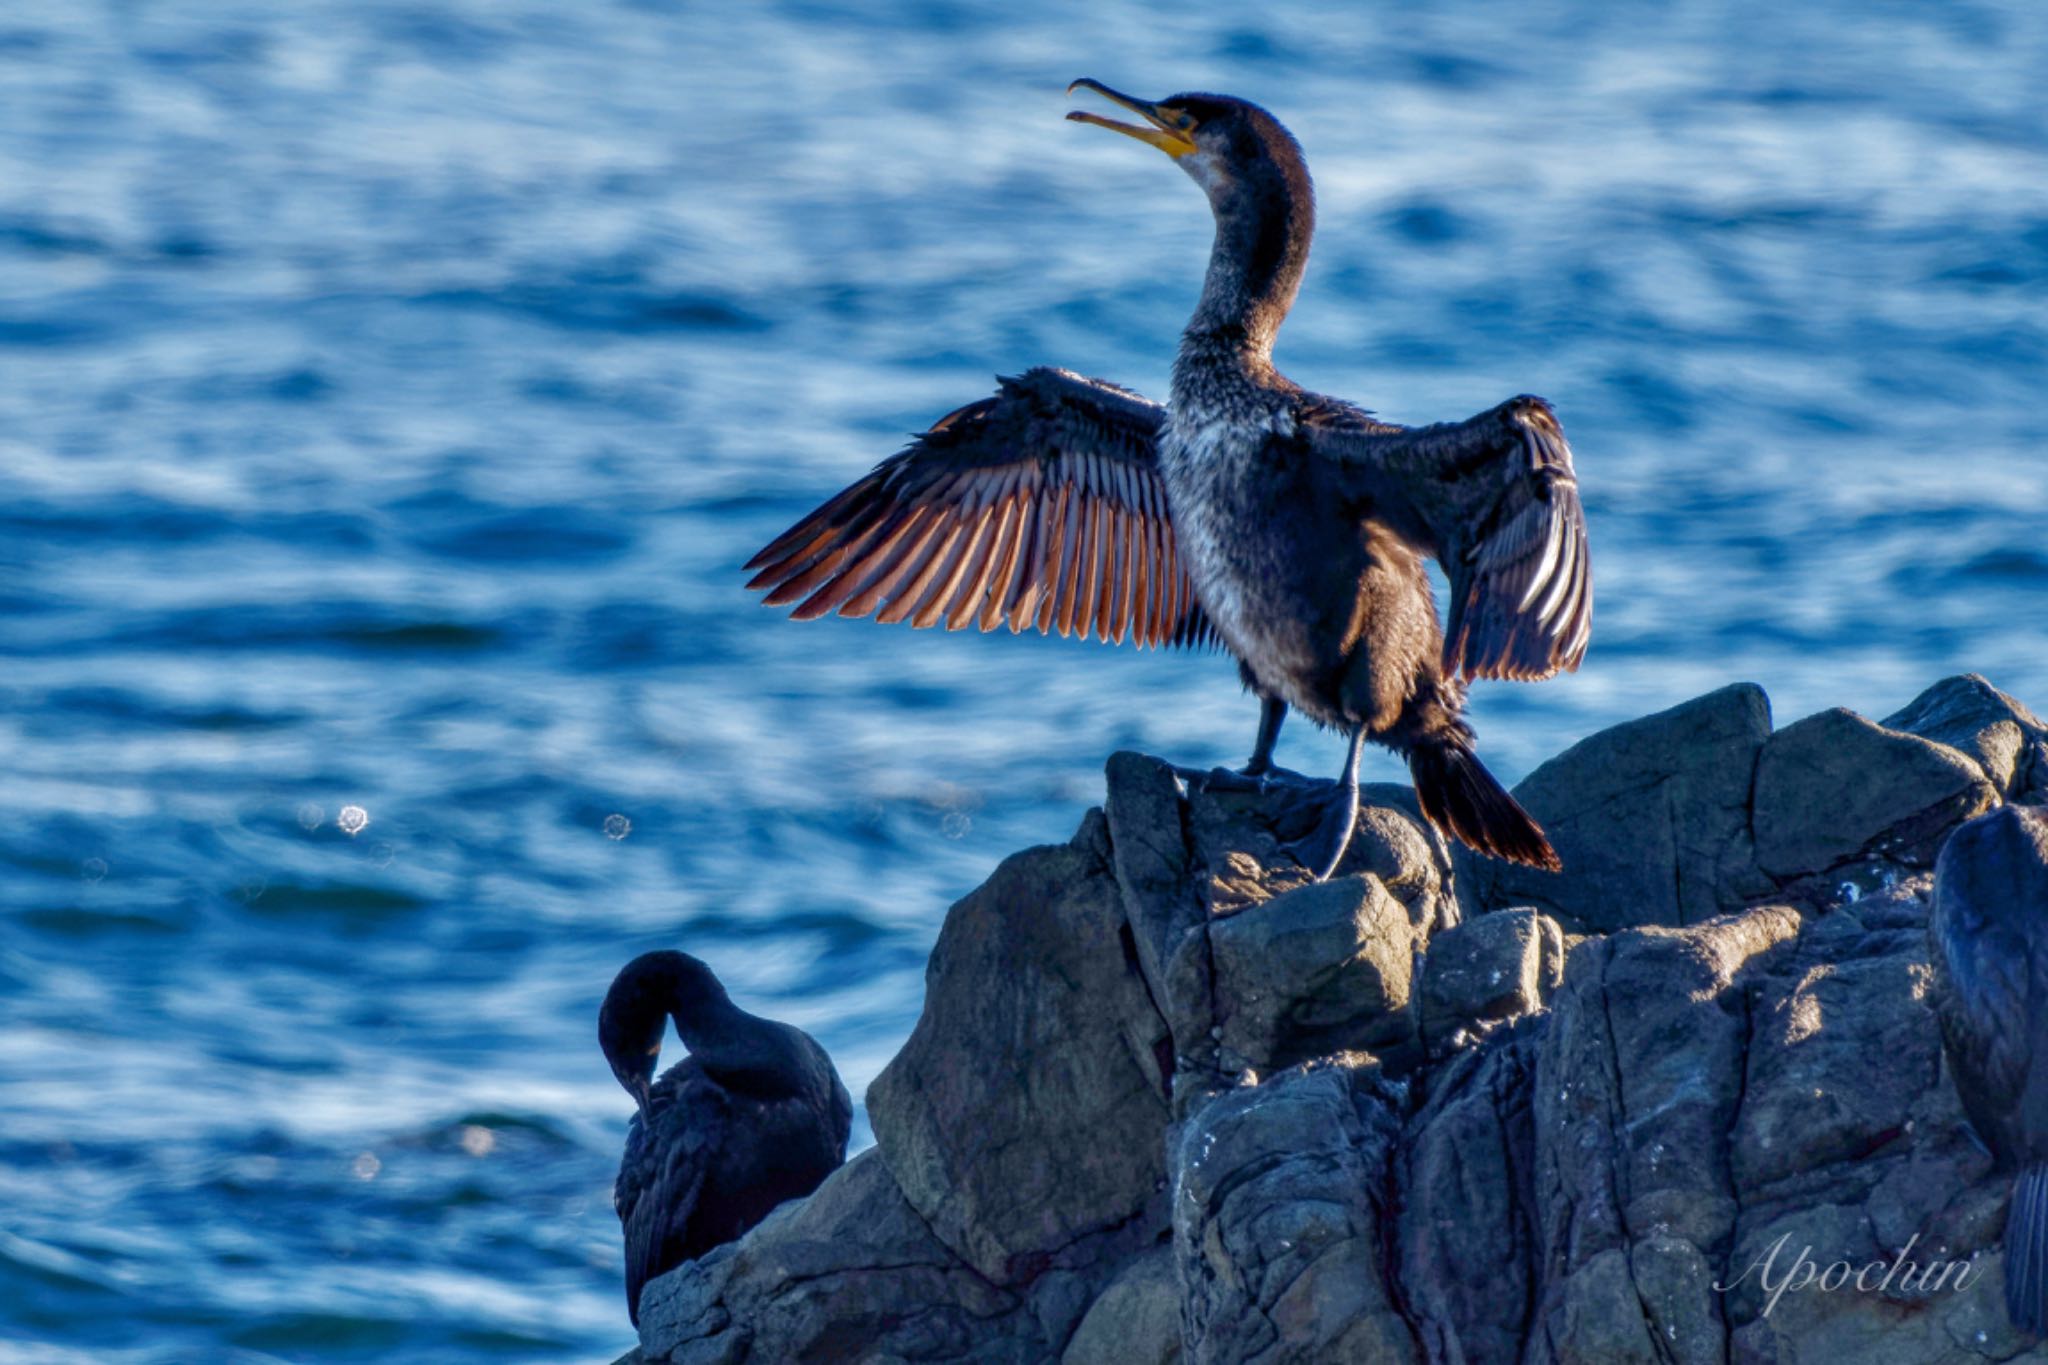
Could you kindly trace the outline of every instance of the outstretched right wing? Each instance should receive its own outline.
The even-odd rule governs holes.
[[[793,603],[796,620],[837,614],[925,626],[1035,629],[1149,646],[1211,643],[1215,638],[1180,556],[1155,451],[1165,409],[1126,389],[1061,370],[1040,367],[1002,383],[997,395],[958,409],[770,543],[747,563],[768,605]]]

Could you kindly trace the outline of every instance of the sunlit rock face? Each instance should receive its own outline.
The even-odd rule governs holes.
[[[1567,866],[1556,878],[1452,854],[1399,787],[1367,788],[1359,836],[1335,877],[1315,884],[1283,849],[1315,815],[1313,788],[1222,797],[1186,790],[1162,761],[1130,753],[1110,759],[1106,800],[1067,844],[1019,852],[952,909],[931,957],[924,1017],[867,1097],[879,1145],[741,1240],[651,1285],[642,1303],[643,1358],[662,1362],[833,1359],[1206,1362],[2011,1360],[2029,1347],[2004,1319],[1999,1241],[2008,1184],[1966,1126],[1929,1005],[1929,867],[1957,824],[2042,782],[2040,722],[1978,678],[1942,682],[1883,724],[1832,711],[1772,731],[1762,691],[1743,684],[1593,736],[1530,776],[1516,793],[1550,828]]]

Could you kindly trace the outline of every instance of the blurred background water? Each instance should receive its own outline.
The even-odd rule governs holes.
[[[1161,156],[1062,119],[1065,81],[1085,73],[1143,94],[1212,87],[1267,102],[1305,143],[1320,188],[1322,235],[1279,358],[1295,377],[1409,422],[1463,416],[1521,390],[1550,395],[1573,435],[1593,526],[1600,612],[1585,672],[1538,687],[1482,686],[1474,707],[1487,759],[1510,780],[1589,731],[1743,677],[1765,684],[1782,720],[1841,703],[1881,717],[1941,675],[1971,669],[2048,704],[2048,467],[2042,418],[2048,342],[2048,9],[2030,4],[1536,2],[1366,14],[1353,5],[1111,9],[1093,4],[555,3],[551,0],[15,0],[0,11],[0,1225],[0,1358],[29,1361],[600,1360],[629,1345],[609,1184],[630,1106],[594,1049],[593,1013],[612,972],[637,951],[675,944],[710,959],[745,1003],[814,1031],[859,1094],[917,1017],[923,961],[945,908],[1012,848],[1068,836],[1122,746],[1203,764],[1243,759],[1255,717],[1226,660],[780,619],[750,602],[737,567],[765,538],[1002,372],[1053,361],[1160,394],[1210,233],[1201,197]],[[1330,772],[1338,743],[1295,726],[1281,761]]]

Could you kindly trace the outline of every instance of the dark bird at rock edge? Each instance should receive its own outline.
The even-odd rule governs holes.
[[[737,1007],[705,963],[678,951],[642,954],[619,972],[607,994],[599,1014],[599,1042],[614,1075],[637,1103],[613,1195],[624,1238],[628,1311],[637,1326],[641,1290],[648,1281],[743,1235],[781,1203],[808,1195],[843,1162],[853,1113],[850,1098],[823,1047],[793,1026],[754,1016]],[[691,1055],[653,1079],[665,1027],[670,1018]]]
[[[1966,1115],[2001,1168],[2016,1176],[2004,1231],[2005,1292],[2009,1318],[2021,1331],[2048,1335],[2048,809],[2007,805],[1970,821],[1950,836],[1937,861],[1934,902],[1928,925],[1934,1004],[1955,1086]]]
[[[803,620],[831,613],[930,627],[1055,631],[1144,646],[1222,644],[1263,706],[1254,751],[1242,772],[1182,773],[1191,783],[1244,789],[1297,778],[1272,767],[1273,745],[1290,706],[1350,740],[1338,794],[1317,829],[1291,850],[1322,878],[1339,866],[1356,817],[1359,746],[1368,738],[1406,756],[1421,809],[1431,823],[1479,852],[1555,871],[1561,864],[1541,829],[1478,760],[1462,711],[1471,678],[1541,679],[1578,667],[1590,638],[1592,598],[1586,528],[1569,446],[1548,403],[1520,396],[1465,421],[1411,429],[1382,422],[1348,402],[1303,390],[1273,367],[1272,345],[1300,284],[1313,234],[1314,192],[1297,142],[1267,111],[1237,98],[1191,93],[1147,103],[1086,79],[1076,82],[1140,116],[1141,126],[1079,112],[1069,114],[1162,149],[1207,193],[1217,229],[1200,299],[1179,343],[1168,404],[1062,370],[1041,367],[1002,381],[999,393],[954,411],[758,552],[750,585]],[[1439,624],[1424,557],[1442,564],[1452,593],[1447,633]]]

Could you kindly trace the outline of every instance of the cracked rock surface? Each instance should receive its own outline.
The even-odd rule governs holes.
[[[2005,1324],[1998,1242],[2008,1191],[1961,1116],[1928,1002],[1928,865],[1955,824],[1993,803],[2048,798],[2048,728],[1980,677],[1942,681],[1880,724],[1833,711],[1772,731],[1762,691],[1742,684],[1585,739],[1516,789],[1554,836],[1567,870],[1556,877],[1455,855],[1420,821],[1406,788],[1367,787],[1358,838],[1336,878],[1317,886],[1281,849],[1314,814],[1314,792],[1190,793],[1158,759],[1122,753],[1109,760],[1107,799],[1068,843],[1017,853],[949,912],[928,969],[924,1016],[867,1098],[879,1145],[733,1243],[652,1283],[642,1301],[642,1361],[1487,1362],[2048,1362],[2048,1351]]]

